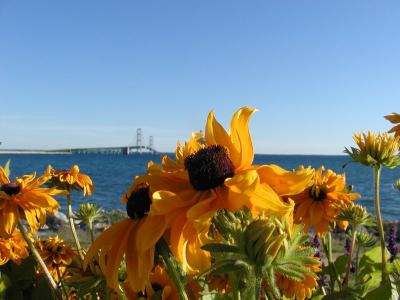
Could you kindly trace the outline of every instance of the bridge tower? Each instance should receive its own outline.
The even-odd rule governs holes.
[[[154,152],[154,141],[153,136],[149,136],[149,151]]]
[[[137,135],[136,140],[137,152],[141,153],[142,151],[142,128],[137,128]]]

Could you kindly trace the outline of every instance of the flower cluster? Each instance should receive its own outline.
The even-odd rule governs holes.
[[[66,267],[71,264],[72,260],[76,254],[75,253],[70,246],[69,246],[61,239],[57,236],[51,237],[45,240],[35,240],[35,245],[49,270],[56,281],[60,281],[64,275],[66,271]]]
[[[162,157],[160,165],[149,161],[146,174],[136,177],[129,190],[121,199],[125,203],[128,217],[108,229],[94,241],[85,258],[84,265],[88,266],[98,255],[101,268],[111,289],[117,290],[120,284],[118,273],[120,262],[124,259],[126,266],[126,276],[124,286],[132,291],[144,293],[155,265],[154,257],[159,239],[165,239],[170,247],[175,258],[185,273],[194,275],[204,271],[213,265],[213,255],[203,247],[213,241],[211,231],[213,218],[221,209],[233,212],[245,208],[249,210],[253,216],[263,215],[278,218],[287,218],[288,224],[299,223],[305,224],[305,231],[312,226],[320,236],[326,233],[330,224],[335,225],[340,206],[352,204],[352,200],[360,196],[346,191],[345,177],[329,170],[300,167],[296,170],[286,170],[277,165],[253,165],[254,152],[249,129],[249,121],[255,109],[245,107],[238,110],[232,118],[229,132],[215,119],[213,111],[208,116],[204,133],[194,133],[185,144],[178,143],[174,160],[168,156]],[[254,254],[256,258],[263,262],[274,253],[278,254],[282,243],[290,237],[289,233],[274,231],[272,246],[263,254]],[[310,289],[299,294],[300,299],[310,295],[317,277],[313,275],[309,278],[301,277]],[[310,267],[309,274],[316,272],[316,268]],[[284,290],[284,281],[281,277],[279,281]],[[249,247],[247,255],[253,250]],[[292,295],[291,290],[285,294]]]
[[[344,150],[356,161],[374,169],[374,200],[377,223],[364,207],[354,203],[361,195],[352,192],[346,182],[346,176],[329,169],[299,166],[291,171],[274,164],[255,164],[253,146],[249,128],[250,119],[256,110],[245,106],[234,113],[227,131],[216,119],[212,110],[207,117],[204,132],[193,133],[185,143],[178,143],[173,157],[166,155],[161,158],[161,163],[149,162],[145,173],[137,176],[121,200],[127,212],[95,238],[94,223],[106,220],[105,211],[93,203],[82,203],[77,213],[72,210],[72,190],[80,190],[84,196],[91,196],[94,191],[93,181],[74,164],[70,169],[57,170],[49,165],[42,176],[27,175],[10,182],[8,165],[0,168],[0,275],[7,270],[4,283],[9,288],[18,289],[13,273],[13,265],[19,265],[31,253],[38,263],[32,267],[38,276],[27,289],[33,290],[41,285],[41,275],[45,275],[56,298],[63,299],[85,299],[93,296],[99,299],[160,299],[164,300],[233,299],[276,299],[289,298],[299,300],[313,297],[342,295],[347,298],[371,298],[378,294],[375,277],[381,277],[382,286],[397,276],[389,276],[389,270],[398,270],[398,248],[394,227],[389,233],[387,240],[391,257],[387,260],[382,218],[380,212],[379,184],[382,167],[394,168],[400,165],[400,139],[397,125],[387,133],[363,133],[353,135],[357,146]],[[58,236],[38,239],[36,233],[44,224],[47,214],[54,214],[61,205],[52,196],[65,195],[69,225],[76,247],[72,248]],[[332,232],[334,228],[346,229],[346,254],[333,259],[332,251]],[[81,247],[75,224],[76,219],[89,229],[92,242],[88,248]],[[378,226],[381,247],[369,249],[376,241],[367,228]],[[398,114],[385,117],[394,124],[399,123]],[[29,226],[30,232],[26,231],[25,221]]]

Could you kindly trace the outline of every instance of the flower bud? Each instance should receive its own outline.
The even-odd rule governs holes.
[[[339,220],[348,222],[355,225],[355,226],[369,223],[371,218],[367,211],[365,207],[360,205],[354,205],[350,206],[345,206],[341,207],[341,210],[337,218]]]
[[[263,215],[249,224],[246,229],[244,235],[246,254],[257,264],[264,265],[273,261],[276,257],[282,247],[287,236],[283,227],[282,223],[273,218],[266,218]]]
[[[358,146],[358,148],[351,147],[351,150],[346,148],[344,152],[351,156],[356,161],[367,166],[376,167],[385,166],[389,168],[394,168],[400,165],[400,156],[398,155],[400,150],[400,137],[391,136],[387,132],[383,133],[374,133],[369,130],[368,134],[364,133],[354,134],[353,138]]]

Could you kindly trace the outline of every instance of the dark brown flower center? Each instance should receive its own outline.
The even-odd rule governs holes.
[[[310,189],[309,194],[309,196],[315,201],[323,201],[326,197],[327,195],[324,189],[315,185]]]
[[[20,191],[20,186],[18,184],[14,183],[6,183],[8,184],[4,184],[1,186],[1,190],[7,194],[7,195],[11,196],[19,193]]]
[[[151,199],[149,193],[149,186],[145,186],[137,188],[133,193],[132,193],[128,199],[126,204],[126,208],[128,216],[132,219],[139,219],[143,217],[149,212],[151,203]]]
[[[234,177],[234,168],[232,163],[225,148],[219,145],[213,145],[202,149],[191,155],[185,158],[184,165],[188,172],[190,182],[195,190],[206,190],[211,189],[223,184],[226,178]]]

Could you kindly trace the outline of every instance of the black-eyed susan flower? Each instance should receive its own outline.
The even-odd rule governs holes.
[[[64,192],[51,188],[40,188],[49,178],[46,174],[36,179],[35,173],[18,178],[13,182],[10,181],[2,167],[0,167],[0,235],[4,237],[8,237],[12,235],[18,223],[20,218],[26,219],[29,224],[32,231],[35,232],[40,227],[44,225],[47,213],[53,213],[60,207],[58,203],[52,196],[61,194]]]
[[[344,206],[353,205],[353,200],[360,197],[359,194],[347,192],[346,187],[345,174],[337,174],[331,170],[326,170],[322,167],[317,170],[315,170],[313,183],[301,193],[291,197],[295,202],[295,206],[294,219],[295,223],[301,223],[305,225],[305,231],[308,231],[309,227],[313,226],[316,232],[319,236],[323,236],[328,230],[329,225],[336,222],[336,218],[340,212],[340,208]],[[343,223],[339,224],[346,228],[347,223]]]
[[[226,131],[214,117],[214,112],[210,113],[206,123],[205,134],[203,138],[199,138],[199,133],[194,134],[183,146],[178,143],[174,160],[164,155],[161,166],[150,162],[147,175],[143,176],[139,181],[148,181],[153,192],[153,204],[148,215],[164,215],[171,224],[171,232],[169,241],[173,252],[186,271],[195,272],[208,268],[210,261],[208,252],[202,251],[200,246],[208,242],[208,230],[212,217],[217,210],[224,209],[233,211],[246,207],[256,214],[262,211],[266,213],[282,216],[289,213],[291,206],[288,202],[284,202],[280,196],[298,193],[303,190],[311,178],[310,173],[305,170],[298,172],[289,172],[276,166],[252,166],[254,156],[253,147],[248,126],[251,116],[256,109],[245,107],[238,110],[233,116],[229,132]]]
[[[400,114],[396,113],[392,113],[391,115],[388,115],[384,117],[393,124],[395,124],[395,126],[389,130],[389,132],[394,133],[396,137],[397,136],[400,136]]]
[[[125,256],[127,276],[126,283],[133,291],[137,292],[144,291],[149,280],[154,261],[155,245],[160,238],[164,233],[166,226],[165,218],[162,216],[152,216],[148,215],[152,201],[148,184],[139,184],[133,183],[134,189],[129,189],[128,193],[123,197],[123,201],[126,205],[128,217],[121,221],[113,225],[101,234],[93,243],[88,251],[84,261],[84,269],[89,264],[93,257],[99,254],[99,265],[107,281],[108,286],[113,290],[117,290],[119,285],[118,274],[121,261]],[[148,246],[143,250],[142,243],[144,243]]]
[[[66,271],[67,266],[70,265],[73,259],[76,255],[72,248],[65,243],[62,239],[57,236],[51,237],[45,240],[40,240],[38,239],[34,241],[35,246],[55,281],[59,282],[63,276]]]
[[[322,271],[319,267],[320,266],[320,262],[319,258],[313,257],[315,264],[310,264],[306,266],[311,272],[303,274],[304,278],[303,280],[295,280],[278,273],[276,276],[276,281],[277,285],[281,292],[284,296],[293,299],[299,300],[303,300],[307,298],[311,298],[313,292],[318,285],[317,281],[319,277],[315,273]]]
[[[137,292],[131,289],[129,284],[127,283],[124,284],[124,290],[129,299],[134,300],[158,299],[165,300],[179,300],[179,296],[174,284],[168,276],[165,271],[161,266],[156,266],[152,272],[151,272],[149,280],[144,291]]]
[[[19,265],[29,254],[28,247],[22,235],[16,230],[11,237],[7,238],[0,238],[0,266],[6,263],[10,260]]]
[[[51,175],[51,179],[50,184],[65,189],[69,187],[79,190],[82,190],[84,196],[91,196],[92,192],[94,191],[94,187],[93,183],[91,179],[88,175],[81,173],[78,165],[75,165],[70,168],[72,169],[54,170],[50,165],[46,172]]]
[[[356,161],[364,165],[375,167],[385,166],[389,168],[394,168],[400,165],[400,158],[399,154],[400,148],[400,136],[395,137],[388,134],[387,132],[383,133],[374,133],[369,130],[367,134],[363,132],[358,134],[354,134],[353,138],[359,148],[351,147],[350,151],[347,147],[344,152],[346,153]]]

